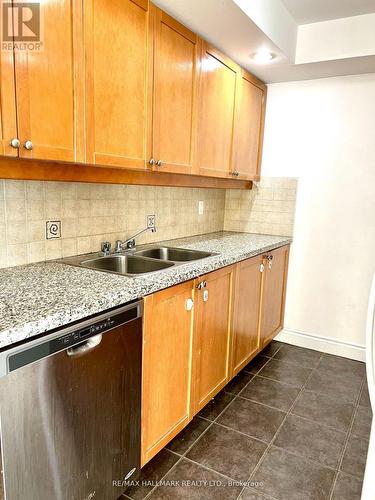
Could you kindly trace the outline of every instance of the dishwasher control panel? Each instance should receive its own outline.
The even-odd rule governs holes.
[[[104,332],[116,326],[118,323],[115,319],[109,318],[99,323],[96,323],[81,330],[75,331],[56,339],[58,345],[65,347],[71,346],[94,335]]]
[[[7,353],[7,366],[6,372],[10,372],[48,356],[83,343],[90,338],[96,335],[101,334],[134,320],[141,316],[142,312],[138,302],[133,305],[125,307],[118,310],[113,310],[112,314],[108,313],[92,319],[83,321],[76,325],[66,328],[62,331],[49,335],[44,338],[38,340],[32,341],[21,347],[9,350]]]

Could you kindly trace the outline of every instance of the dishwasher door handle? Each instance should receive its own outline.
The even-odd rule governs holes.
[[[71,357],[76,357],[81,356],[89,352],[95,348],[101,343],[102,339],[102,334],[98,334],[90,338],[86,341],[85,342],[74,347],[68,348],[66,351],[67,355]]]

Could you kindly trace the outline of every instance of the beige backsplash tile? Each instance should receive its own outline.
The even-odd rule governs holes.
[[[102,240],[110,240],[114,245],[115,239],[124,239],[146,226],[146,214],[156,214],[157,232],[144,234],[138,239],[139,243],[145,243],[221,230],[223,229],[225,205],[225,191],[216,189],[173,188],[166,187],[89,184],[62,182],[20,181],[0,180],[0,236],[1,242],[0,267],[30,263],[100,250]],[[62,225],[62,239],[46,240],[46,221],[60,220]],[[197,215],[199,199],[205,201],[205,213],[201,216]]]
[[[17,181],[9,180],[5,182],[5,198],[6,200],[15,199],[20,199],[24,200],[25,198],[25,181]]]
[[[90,252],[99,251],[102,241],[109,240],[113,245],[116,239],[123,239],[145,227],[147,214],[156,214],[157,233],[144,233],[138,240],[140,244],[218,231],[227,230],[290,235],[293,229],[296,183],[296,179],[264,178],[259,188],[247,191],[211,189],[75,183],[63,182],[23,181],[0,180],[0,268]],[[50,220],[60,220],[62,224],[62,239],[46,240],[46,223]],[[198,200],[204,200],[204,215],[198,215]]]
[[[292,236],[294,223],[295,209],[298,179],[292,178],[264,177],[258,185],[254,185],[252,191],[227,190],[226,195],[226,207],[225,214],[224,229],[228,231],[253,232],[259,233]]]
[[[28,257],[28,262],[31,263],[37,262],[45,260],[46,256],[46,250],[45,246],[44,241],[33,241],[35,242],[28,243],[27,247]]]

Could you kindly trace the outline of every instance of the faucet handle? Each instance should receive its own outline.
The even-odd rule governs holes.
[[[128,249],[132,249],[135,248],[136,244],[134,237],[133,239],[130,239],[126,244],[126,245]]]
[[[103,242],[102,241],[101,250],[105,255],[108,255],[111,251],[111,243],[107,241]]]

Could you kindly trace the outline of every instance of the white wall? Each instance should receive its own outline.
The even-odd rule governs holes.
[[[262,173],[266,176],[299,177],[297,198],[294,243],[292,247],[287,297],[284,339],[299,344],[362,360],[365,337],[365,320],[370,281],[375,268],[375,74],[363,75],[269,85]]]

